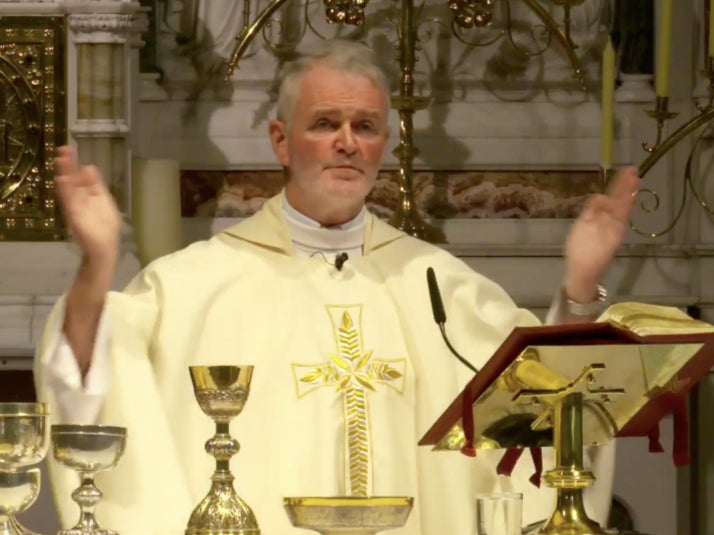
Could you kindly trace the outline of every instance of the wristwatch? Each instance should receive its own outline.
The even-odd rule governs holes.
[[[566,295],[566,307],[569,314],[580,316],[595,316],[604,311],[608,303],[608,293],[606,289],[602,284],[597,284],[597,297],[594,301],[587,303],[581,303],[571,300]]]

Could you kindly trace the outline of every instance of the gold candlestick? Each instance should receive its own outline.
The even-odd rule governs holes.
[[[644,150],[651,153],[658,149],[662,141],[663,130],[665,122],[677,116],[679,112],[672,112],[668,111],[668,97],[656,96],[654,109],[646,111],[647,115],[655,119],[657,127],[657,131],[655,144],[651,146],[645,141],[642,142],[642,146]]]

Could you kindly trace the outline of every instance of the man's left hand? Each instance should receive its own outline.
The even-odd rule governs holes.
[[[564,287],[567,297],[575,302],[586,303],[591,302],[597,298],[597,284],[601,281],[613,259],[627,232],[635,194],[639,188],[640,181],[635,167],[624,167],[616,174],[609,187],[607,194],[595,194],[588,199],[580,215],[574,223],[569,233],[565,246],[566,268]]]

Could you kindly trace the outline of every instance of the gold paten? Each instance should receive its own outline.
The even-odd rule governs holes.
[[[545,484],[557,490],[557,503],[554,513],[536,532],[542,535],[585,535],[606,534],[605,530],[587,517],[583,505],[582,491],[594,482],[594,475],[583,467],[583,445],[603,445],[610,441],[650,399],[666,392],[678,392],[689,384],[689,380],[678,378],[677,373],[702,347],[702,343],[660,344],[662,343],[577,346],[529,346],[474,403],[474,446],[479,449],[553,445],[555,452],[555,468],[544,474]],[[691,318],[677,309],[637,303],[620,303],[609,308],[600,320],[610,322],[640,335],[714,333],[714,326]],[[460,420],[436,445],[434,449],[459,450],[467,443]]]
[[[53,189],[53,159],[56,146],[66,143],[65,78],[64,45],[65,39],[64,17],[34,17],[0,16],[0,240],[63,240],[64,233]]]
[[[328,307],[335,334],[337,350],[325,364],[314,366],[293,364],[299,398],[319,387],[330,386],[336,387],[336,391],[343,394],[343,405],[345,424],[345,441],[347,457],[346,491],[348,495],[366,497],[370,494],[371,454],[371,442],[369,432],[369,408],[365,389],[376,391],[377,383],[384,383],[402,392],[406,361],[384,361],[373,358],[372,351],[363,352],[359,324],[353,320],[353,316],[360,318],[361,306],[353,307]]]
[[[316,531],[324,535],[372,535],[381,531],[402,527],[406,522],[413,506],[413,497],[373,497],[369,498],[351,497],[296,497],[294,498],[284,498],[284,507],[293,526]]]
[[[216,424],[216,434],[206,442],[206,451],[216,459],[216,468],[211,478],[212,482],[210,491],[194,510],[187,525],[186,535],[259,535],[260,531],[253,511],[237,494],[233,486],[234,477],[230,471],[230,459],[239,449],[239,443],[229,435],[229,422],[242,411],[249,394],[253,366],[191,366],[189,368],[196,398],[203,412],[212,418]]]

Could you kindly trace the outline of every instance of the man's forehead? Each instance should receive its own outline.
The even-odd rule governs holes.
[[[348,115],[363,118],[380,119],[384,116],[381,107],[344,105],[344,106],[335,105],[331,106],[323,105],[311,106],[309,112],[311,116],[341,116]]]
[[[369,77],[365,74],[337,69],[325,64],[318,63],[306,71],[301,77],[293,115],[296,120],[300,117],[304,120],[313,120],[316,116],[323,115],[347,117],[372,118],[380,122],[386,122],[389,107],[388,98],[384,90]]]

